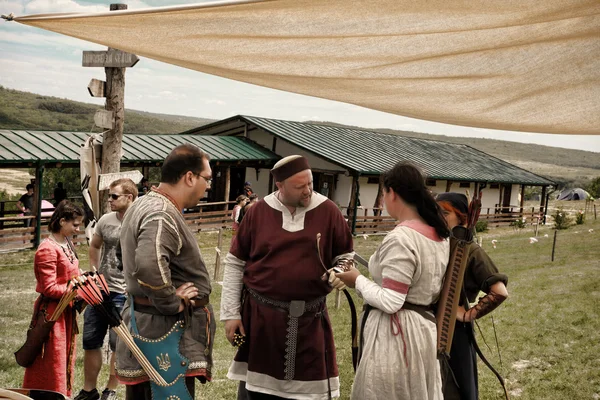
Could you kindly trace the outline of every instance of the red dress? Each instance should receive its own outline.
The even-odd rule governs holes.
[[[56,322],[44,347],[43,351],[30,367],[26,368],[23,383],[23,388],[56,391],[70,397],[73,380],[73,375],[75,356],[75,342],[76,324],[75,311],[72,307],[68,306]],[[78,276],[80,272],[77,258],[70,250],[47,238],[40,245],[35,255],[34,270],[37,283],[36,290],[40,295],[34,304],[34,310],[45,309],[49,318],[54,311],[61,297],[65,293],[68,281],[74,276]]]

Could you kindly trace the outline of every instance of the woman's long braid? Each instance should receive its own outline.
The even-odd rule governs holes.
[[[442,211],[437,203],[426,187],[423,187],[423,192],[422,197],[423,201],[417,204],[417,211],[430,226],[434,227],[438,235],[442,238],[446,238],[450,236],[450,231],[448,227]]]

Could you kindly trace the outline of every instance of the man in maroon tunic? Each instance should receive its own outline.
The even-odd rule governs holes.
[[[220,317],[224,321],[227,338],[233,344],[235,332],[245,335],[245,343],[241,345],[229,370],[228,378],[244,382],[240,387],[239,398],[260,399],[292,398],[297,399],[325,399],[339,396],[339,381],[332,330],[325,304],[326,295],[334,288],[340,288],[342,284],[333,274],[324,275],[325,270],[319,259],[318,242],[323,260],[328,269],[354,256],[351,232],[338,207],[331,201],[313,190],[313,177],[306,158],[301,156],[289,156],[279,161],[272,171],[278,190],[255,204],[245,216],[227,254]]]

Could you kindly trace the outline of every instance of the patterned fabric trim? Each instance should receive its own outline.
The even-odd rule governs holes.
[[[117,374],[120,378],[137,378],[146,376],[144,377],[148,378],[144,370],[142,369],[130,370],[122,369],[118,369],[116,368],[115,370]]]
[[[409,285],[405,283],[396,281],[392,279],[388,278],[384,278],[382,281],[382,287],[385,288],[393,290],[401,294],[407,294],[409,290]]]
[[[295,367],[297,347],[298,325],[298,318],[288,316],[288,322],[286,340],[286,347],[284,359],[285,359],[284,366],[284,378],[289,381],[294,379],[295,371]]]
[[[128,385],[133,385],[150,381],[148,376],[143,369],[130,370],[116,369],[116,375],[119,382]],[[185,375],[188,377],[194,377],[203,376],[209,381],[211,380],[212,376],[210,369],[208,367],[208,363],[203,361],[191,362]]]
[[[248,390],[285,398],[291,398],[295,400],[326,400],[340,396],[339,389],[340,385],[338,376],[331,377],[330,379],[312,380],[314,381],[284,380],[275,378],[266,374],[249,371],[247,363],[233,361],[228,372],[227,377],[232,380],[242,380],[246,382],[246,387]],[[328,380],[331,387],[331,397],[328,396]]]
[[[188,367],[188,371],[190,369],[208,369],[208,362],[204,361],[197,361],[190,363]]]
[[[172,285],[170,282],[168,282],[160,286],[153,286],[144,282],[139,279],[136,281],[142,286],[147,287],[153,290],[159,290]]]

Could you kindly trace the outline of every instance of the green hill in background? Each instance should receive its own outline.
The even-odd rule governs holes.
[[[96,111],[103,107],[95,104],[90,104],[14,90],[0,86],[0,129],[29,130],[78,131],[84,132],[97,131],[100,129],[94,126],[93,118]],[[144,133],[148,134],[177,133],[214,121],[209,119],[149,113],[141,111],[125,109],[124,133]]]
[[[380,132],[397,134],[425,139],[467,144],[481,151],[512,163],[532,172],[549,178],[557,182],[562,186],[577,186],[586,187],[593,178],[600,176],[600,153],[490,139],[455,137],[422,133],[384,129],[374,129]],[[15,129],[96,132],[101,131],[93,124],[93,116],[102,106],[14,90],[0,86],[0,129]],[[126,109],[124,132],[129,133],[156,134],[165,133],[178,133],[216,121],[212,119],[153,113]],[[344,126],[340,124],[327,122],[317,122],[321,124]]]

